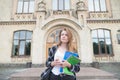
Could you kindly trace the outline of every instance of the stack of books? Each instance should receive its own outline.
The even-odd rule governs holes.
[[[64,58],[66,60],[72,65],[75,65],[81,62],[82,61],[78,58],[78,54],[70,52],[66,52]],[[65,74],[70,75],[74,75],[73,72],[72,72],[66,67],[64,67],[62,72]]]

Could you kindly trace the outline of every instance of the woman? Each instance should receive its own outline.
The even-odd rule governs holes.
[[[58,45],[52,47],[49,52],[49,56],[47,61],[46,62],[46,66],[49,67],[53,67],[51,72],[50,79],[51,80],[76,80],[76,76],[75,73],[78,72],[79,72],[80,68],[80,63],[73,65],[72,65],[68,62],[65,60],[64,59],[64,58],[66,51],[74,52],[75,49],[72,47],[72,42],[73,38],[72,40],[72,35],[71,31],[67,28],[64,28],[60,31],[59,36],[59,41]],[[70,71],[74,74],[72,75],[68,75],[63,73],[63,68],[64,68],[67,67],[69,71]]]

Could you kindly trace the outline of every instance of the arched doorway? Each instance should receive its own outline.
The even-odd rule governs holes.
[[[49,33],[46,41],[46,59],[48,57],[48,53],[51,47],[57,44],[59,40],[59,34],[60,30],[62,27],[63,26],[58,26],[58,28],[56,28]],[[73,45],[76,49],[77,52],[77,36],[74,34],[72,29],[70,27],[70,31],[71,29],[73,36],[73,38],[72,47]],[[67,27],[67,26],[66,25],[66,27]]]

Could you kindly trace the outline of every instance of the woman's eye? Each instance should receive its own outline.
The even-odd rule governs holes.
[[[62,37],[64,34],[61,34]]]
[[[61,36],[66,35],[64,36],[69,36],[66,34],[61,34]]]
[[[65,36],[68,36],[66,33]]]

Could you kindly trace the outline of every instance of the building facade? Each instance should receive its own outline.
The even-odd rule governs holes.
[[[18,63],[19,64],[24,63],[31,62],[34,64],[44,64],[48,56],[48,51],[52,45],[58,44],[57,43],[59,38],[58,37],[59,29],[63,27],[67,27],[70,28],[71,32],[72,32],[74,37],[73,40],[73,44],[77,49],[77,51],[82,61],[82,63],[103,62],[120,62],[120,4],[120,0],[0,0],[0,46],[0,63],[4,63],[7,64],[7,63],[14,64]]]

